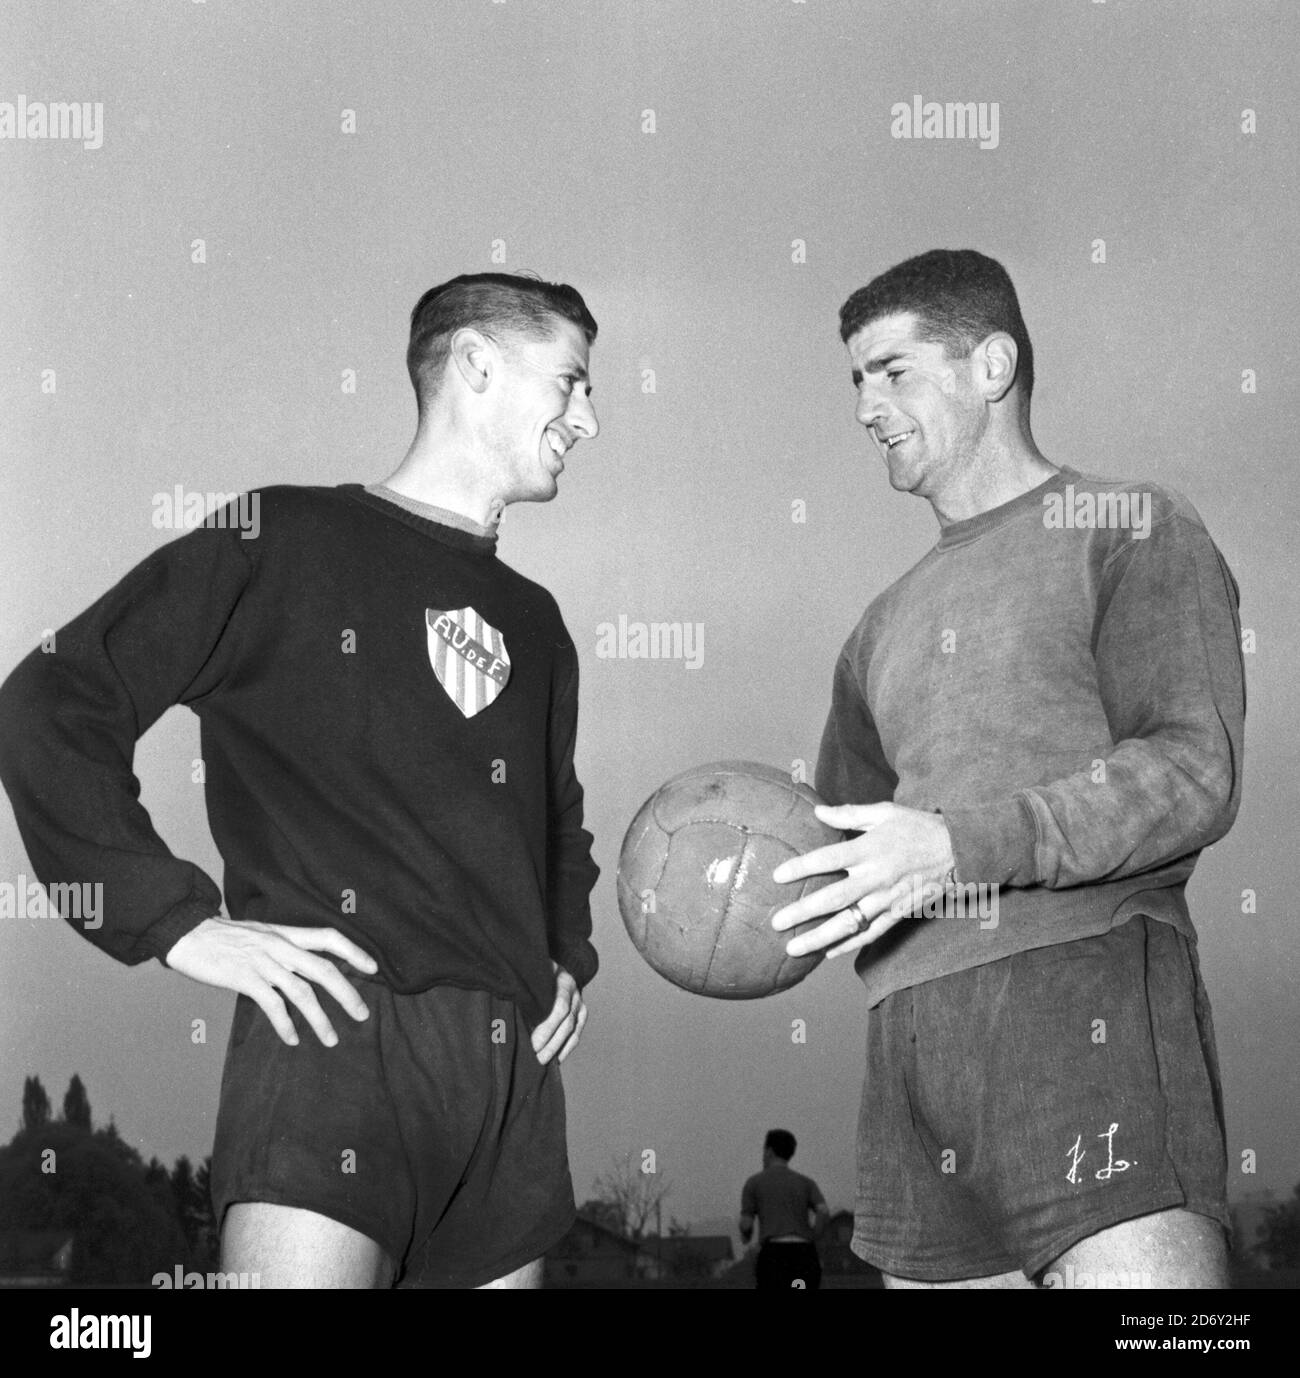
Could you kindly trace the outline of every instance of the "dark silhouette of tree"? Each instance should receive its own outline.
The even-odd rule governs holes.
[[[25,1077],[22,1104],[22,1129],[29,1131],[38,1129],[50,1121],[52,1109],[49,1097],[38,1076]]]
[[[143,1169],[143,1178],[152,1198],[163,1212],[175,1220],[179,1228],[180,1222],[177,1216],[175,1197],[172,1186],[171,1174],[165,1164],[156,1157],[152,1157]]]
[[[1296,1185],[1292,1199],[1267,1209],[1258,1247],[1274,1269],[1300,1268],[1300,1184]]]
[[[196,1170],[194,1178],[197,1195],[196,1216],[196,1254],[204,1264],[217,1264],[220,1253],[220,1239],[211,1190],[211,1171],[212,1159],[209,1155]]]
[[[177,1265],[204,1270],[216,1263],[209,1180],[210,1159],[196,1173],[186,1158],[177,1164],[177,1181],[155,1157],[146,1165],[138,1151],[123,1139],[112,1118],[104,1129],[93,1130],[86,1088],[75,1075],[64,1099],[64,1118],[51,1119],[48,1099],[37,1077],[26,1078],[23,1096],[24,1123],[12,1141],[0,1149],[0,1231],[65,1234],[73,1243],[69,1281],[74,1284],[148,1284],[157,1272],[172,1274]]]
[[[76,1284],[149,1283],[156,1272],[168,1272],[189,1261],[185,1239],[169,1199],[161,1202],[147,1182],[145,1169],[136,1151],[106,1131],[95,1133],[78,1124],[56,1119],[34,1131],[23,1130],[0,1153],[0,1231],[64,1231],[74,1240],[69,1280]]]
[[[192,1166],[188,1157],[183,1155],[174,1164],[171,1174],[171,1187],[177,1215],[185,1229],[185,1216],[193,1208],[194,1184]]]
[[[94,1139],[107,1151],[113,1154],[128,1167],[143,1173],[144,1169],[142,1158],[137,1150],[123,1140],[111,1117],[109,1124],[104,1128],[92,1131]]]
[[[88,1131],[92,1129],[91,1108],[84,1085],[78,1074],[73,1074],[63,1101],[63,1120],[68,1124]]]
[[[214,1253],[213,1238],[215,1231],[210,1191],[210,1160],[205,1161],[196,1174],[188,1157],[182,1156],[175,1162],[170,1181],[175,1212],[191,1254],[197,1258],[208,1258]]]
[[[148,1284],[157,1272],[173,1273],[176,1266],[203,1271],[217,1266],[219,1242],[211,1195],[211,1158],[197,1168],[183,1155],[171,1171],[155,1157],[146,1164],[138,1151],[123,1139],[112,1116],[105,1128],[94,1130],[87,1091],[79,1076],[73,1076],[65,1096],[63,1118],[51,1119],[49,1101],[38,1077],[26,1077],[23,1094],[23,1125],[9,1145],[0,1148],[0,1231],[65,1232],[74,1241],[69,1281],[75,1284]]]

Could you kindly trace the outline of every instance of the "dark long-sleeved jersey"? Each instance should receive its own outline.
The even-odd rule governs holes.
[[[331,488],[272,487],[250,495],[260,506],[253,540],[236,524],[202,526],[155,552],[15,670],[0,691],[0,771],[33,866],[44,883],[103,883],[102,924],[84,935],[124,963],[163,956],[180,937],[221,909],[221,891],[200,868],[171,854],[151,825],[132,766],[135,742],[171,704],[187,704],[200,718],[209,823],[225,865],[225,901],[232,919],[339,928],[377,959],[381,978],[402,993],[448,983],[506,995],[539,1020],[555,998],[552,958],[585,984],[596,971],[588,896],[596,878],[574,765],[578,684],[577,655],[552,596],[496,558],[496,539],[425,518],[354,484]]]

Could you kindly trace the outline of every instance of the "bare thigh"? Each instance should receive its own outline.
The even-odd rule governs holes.
[[[510,1273],[483,1285],[477,1290],[492,1289],[541,1289],[543,1277],[543,1259],[537,1259]]]
[[[1166,1289],[1222,1289],[1228,1287],[1226,1243],[1222,1227],[1212,1219],[1183,1209],[1170,1209],[1127,1220],[1084,1239],[1065,1252],[1047,1271],[1057,1275],[1056,1285],[1115,1288],[1130,1287]]]
[[[360,1289],[391,1287],[394,1266],[377,1241],[329,1217],[303,1209],[260,1202],[244,1202],[231,1205],[226,1213],[222,1231],[222,1270],[255,1274],[261,1288]]]

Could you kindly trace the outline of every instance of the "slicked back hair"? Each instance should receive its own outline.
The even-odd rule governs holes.
[[[790,1131],[782,1129],[773,1129],[768,1132],[764,1144],[765,1149],[769,1149],[779,1158],[788,1162],[794,1155],[797,1145],[795,1137]]]
[[[894,313],[909,312],[916,314],[918,337],[942,344],[950,357],[967,358],[976,346],[994,332],[1004,332],[1013,338],[1019,351],[1016,374],[1026,406],[1032,391],[1034,376],[1032,347],[1012,281],[1001,263],[972,249],[952,250],[935,249],[895,265],[852,294],[840,308],[840,335],[845,343],[866,325]]]
[[[578,325],[590,346],[596,338],[597,324],[577,290],[566,284],[550,283],[536,277],[499,273],[463,274],[427,290],[412,310],[407,366],[421,414],[436,391],[455,331],[470,327],[499,343],[509,336],[543,339],[553,336],[558,319]]]

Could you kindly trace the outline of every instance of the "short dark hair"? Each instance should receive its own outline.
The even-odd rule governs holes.
[[[1001,263],[977,251],[935,249],[895,265],[852,294],[840,309],[840,335],[844,343],[871,321],[903,311],[916,314],[920,337],[942,344],[950,357],[963,358],[993,332],[1004,332],[1014,339],[1018,352],[1017,377],[1027,401],[1032,391],[1034,375],[1032,347],[1012,281]]]
[[[785,1161],[792,1159],[796,1150],[797,1144],[794,1134],[785,1129],[773,1129],[767,1133],[764,1144],[764,1149],[769,1149],[779,1158]]]
[[[546,282],[537,277],[502,273],[480,273],[460,275],[425,291],[412,311],[406,364],[422,410],[426,398],[432,395],[449,353],[451,337],[460,329],[472,326],[491,338],[511,335],[542,339],[552,335],[556,318],[578,325],[590,346],[596,338],[598,325],[577,290],[566,284]]]

